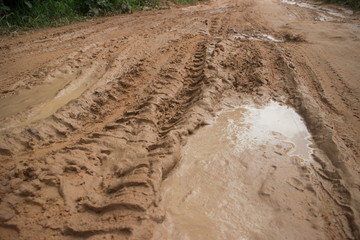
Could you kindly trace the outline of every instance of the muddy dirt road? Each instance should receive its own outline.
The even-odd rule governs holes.
[[[17,36],[0,37],[0,175],[0,239],[360,239],[360,17],[345,9],[311,2],[282,0],[216,0],[194,6],[150,11],[93,20],[59,28],[38,31]]]

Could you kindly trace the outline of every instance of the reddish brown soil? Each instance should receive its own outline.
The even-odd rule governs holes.
[[[181,150],[190,135],[213,119],[215,113],[227,104],[248,101],[263,103],[272,100],[291,106],[303,117],[316,145],[311,166],[300,170],[306,177],[304,193],[317,199],[321,204],[314,206],[308,203],[312,211],[305,211],[311,222],[313,213],[325,223],[318,227],[325,233],[324,239],[360,239],[360,177],[360,18],[333,6],[312,5],[314,9],[283,3],[277,0],[219,0],[188,7],[149,11],[98,19],[63,27],[36,31],[16,36],[0,36],[0,175],[0,239],[151,239],[165,218],[164,206],[161,198],[161,184],[181,158]],[[320,15],[332,16],[330,21],[316,21]],[[328,14],[324,8],[340,13],[342,17]],[[271,36],[279,41],[272,41]]]

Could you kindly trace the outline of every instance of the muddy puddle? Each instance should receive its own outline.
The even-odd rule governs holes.
[[[293,109],[271,102],[263,108],[248,107],[240,108],[233,112],[228,112],[223,114],[227,121],[225,128],[227,129],[227,139],[229,139],[237,152],[241,152],[244,149],[255,149],[260,144],[271,144],[273,141],[282,140],[290,145],[288,153],[291,156],[298,156],[305,160],[310,160],[312,151],[311,146],[311,136],[301,118]]]
[[[222,112],[214,123],[199,130],[194,136],[190,138],[183,152],[183,158],[175,172],[163,182],[163,198],[167,213],[163,228],[167,239],[315,239],[322,238],[322,233],[316,230],[322,223],[315,215],[317,203],[308,177],[304,177],[304,170],[311,160],[310,135],[301,119],[294,110],[276,103],[271,103],[261,108],[247,106]]]
[[[98,74],[96,71],[96,65],[91,70],[80,75],[74,73],[72,74],[63,74],[53,77],[46,82],[40,85],[31,87],[32,88],[23,90],[16,94],[0,100],[0,120],[2,120],[20,113],[27,115],[27,121],[22,121],[21,125],[26,125],[38,120],[50,116],[62,107],[72,100],[77,98],[87,89],[95,84],[98,79]]]
[[[335,21],[337,16],[337,18],[347,18],[348,16],[353,14],[353,11],[349,9],[341,8],[337,8],[337,11],[333,10],[334,9],[327,8],[317,5],[310,4],[306,2],[289,0],[281,0],[281,2],[289,5],[293,5],[304,8],[315,10],[318,12],[318,17],[315,18],[315,20],[320,21]]]
[[[27,120],[25,124],[29,124],[30,123],[50,116],[63,106],[64,106],[73,99],[77,99],[82,93],[90,87],[94,85],[98,78],[96,71],[95,72],[96,68],[93,68],[93,70],[83,74],[67,84],[66,87],[60,90],[53,99],[51,99],[43,104],[39,110],[33,116]]]
[[[32,87],[31,89],[26,89],[17,94],[8,97],[0,100],[0,120],[5,118],[16,114],[24,111],[28,109],[33,106],[35,106],[55,97],[59,91],[63,88],[72,80],[72,76],[66,76],[55,79],[49,83],[45,83],[41,85]]]

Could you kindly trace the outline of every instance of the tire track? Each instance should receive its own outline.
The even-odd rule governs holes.
[[[150,239],[158,225],[164,221],[165,216],[161,199],[161,183],[175,169],[181,158],[181,150],[189,138],[198,128],[209,123],[224,106],[236,106],[252,102],[264,102],[271,99],[294,106],[304,118],[317,146],[312,170],[301,168],[304,183],[294,180],[291,186],[301,192],[309,182],[312,193],[324,206],[319,211],[324,222],[324,228],[328,238],[345,239],[356,239],[359,234],[356,203],[356,182],[352,182],[351,176],[357,176],[349,163],[356,161],[346,141],[340,139],[330,116],[335,116],[339,110],[329,97],[325,89],[318,81],[323,74],[317,75],[312,69],[313,63],[306,59],[303,65],[292,60],[293,47],[300,43],[272,42],[267,40],[239,39],[234,35],[246,33],[265,33],[277,36],[283,35],[271,29],[266,21],[260,18],[254,10],[259,6],[248,0],[237,3],[217,2],[181,9],[172,9],[167,12],[157,11],[122,17],[99,19],[94,29],[86,29],[90,24],[84,23],[67,28],[47,32],[31,36],[34,46],[30,43],[19,48],[16,54],[44,53],[56,51],[54,59],[45,64],[43,68],[34,67],[36,76],[25,81],[37,83],[46,81],[47,77],[75,75],[76,79],[92,74],[98,79],[79,96],[48,117],[22,127],[9,128],[2,131],[0,143],[1,170],[0,187],[0,231],[13,234],[12,239],[26,239],[30,236],[37,236],[41,239],[55,238],[68,239],[101,239],[105,238],[126,239]],[[336,82],[339,96],[351,92],[343,76],[336,68],[325,63],[321,66],[341,82]],[[359,100],[350,94],[343,97],[343,104]],[[63,45],[54,45],[57,39],[66,39]],[[10,49],[20,42],[15,40],[9,43]],[[121,30],[125,25],[130,23],[135,26]],[[19,76],[9,74],[10,79],[20,79]],[[25,79],[33,72],[29,71],[21,79]],[[18,115],[20,122],[24,116]],[[66,53],[62,58],[60,53]]]

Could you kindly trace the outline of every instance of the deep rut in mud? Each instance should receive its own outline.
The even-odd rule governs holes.
[[[235,170],[228,176],[218,168],[221,183],[230,185],[236,178],[246,182],[256,175],[263,176],[249,188],[249,200],[253,196],[257,203],[249,201],[249,206],[270,206],[277,210],[275,215],[267,214],[268,222],[275,221],[285,233],[271,233],[269,239],[286,239],[298,237],[305,239],[359,239],[359,158],[360,154],[359,87],[356,77],[360,73],[356,64],[344,64],[337,59],[344,59],[341,50],[360,62],[359,41],[346,39],[342,42],[324,34],[327,29],[352,39],[360,36],[359,19],[351,16],[339,17],[333,16],[332,22],[320,22],[316,8],[302,8],[295,4],[285,4],[280,1],[240,1],[214,1],[189,7],[136,13],[132,15],[104,18],[60,28],[39,31],[20,37],[0,39],[0,54],[3,58],[0,73],[2,84],[0,104],[1,130],[0,148],[1,164],[0,239],[67,239],[182,239],[175,235],[168,235],[165,202],[162,185],[163,181],[180,168],[183,148],[199,128],[203,137],[213,136],[214,132],[205,130],[212,126],[217,114],[222,110],[236,106],[261,105],[274,101],[291,106],[302,116],[313,140],[311,161],[305,165],[302,158],[288,156],[285,150],[273,143],[263,146],[271,161],[264,164],[258,162],[254,165],[248,162],[251,157],[240,151],[229,159],[248,158],[241,163],[251,165],[251,171]],[[285,203],[280,198],[286,195],[287,188],[299,199]],[[274,166],[283,160],[291,162],[292,170],[286,172],[286,165]],[[265,239],[267,235],[245,234],[244,238]],[[263,227],[254,221],[255,228],[246,231],[255,232]],[[279,148],[275,153],[267,150],[273,144]],[[231,204],[223,195],[217,200]],[[281,225],[288,220],[293,221],[288,227]],[[304,234],[293,228],[297,223]],[[38,98],[29,97],[38,93]],[[229,239],[238,236],[229,234]],[[303,35],[311,27],[310,33]]]

